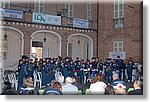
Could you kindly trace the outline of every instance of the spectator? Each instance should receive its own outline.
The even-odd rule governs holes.
[[[127,95],[126,90],[124,89],[116,89],[115,92],[116,95]]]
[[[83,90],[83,89],[85,85],[84,83],[81,83],[78,77],[73,77],[72,80],[73,78],[73,83],[72,84],[76,86],[77,86],[78,90]]]
[[[119,74],[115,72],[114,72],[112,76],[113,81],[112,81],[110,85],[112,85],[115,90],[120,89],[126,89],[126,87],[125,82],[119,79]]]
[[[78,89],[75,85],[71,84],[73,83],[73,81],[71,77],[67,77],[65,80],[66,85],[62,86],[62,90],[63,94],[78,94]]]
[[[90,89],[91,94],[104,94],[106,86],[107,86],[102,80],[102,76],[101,78],[100,74],[97,74],[92,80],[91,82]]]
[[[142,82],[138,80],[136,80],[133,85],[134,86],[134,90],[129,92],[128,91],[128,95],[143,95]]]
[[[17,95],[17,93],[15,93],[12,89],[11,84],[12,83],[8,82],[3,83],[5,84],[3,91],[1,94],[2,95]]]
[[[113,87],[109,85],[107,85],[107,87],[105,89],[105,95],[115,95],[115,92]]]
[[[44,91],[44,95],[62,95],[62,91],[61,93],[62,89],[62,87],[60,83],[56,81],[54,81],[53,83],[52,81],[50,88]]]
[[[32,78],[31,77],[27,77],[25,78],[24,79],[23,87],[19,90],[20,95],[21,94],[22,95],[26,95],[33,94],[34,89],[33,84]],[[34,92],[34,94],[35,94],[35,93]]]

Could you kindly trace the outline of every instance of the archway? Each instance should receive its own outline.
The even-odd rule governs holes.
[[[68,56],[73,58],[74,59],[77,57],[81,58],[85,60],[86,59],[91,59],[93,56],[93,40],[90,36],[80,33],[75,33],[77,34],[73,34],[68,37],[68,39],[67,50],[68,48],[67,53]]]
[[[24,38],[23,40],[24,35],[21,31],[13,27],[7,26],[2,26],[0,27],[2,31],[1,30],[2,34],[0,35],[1,37],[1,42],[5,34],[7,35],[8,43],[8,47],[6,55],[6,57],[2,59],[3,63],[3,66],[4,70],[16,70],[17,68],[18,61],[21,57],[23,54]],[[3,56],[2,54],[1,56]]]
[[[33,58],[33,55],[33,54],[37,55],[35,56],[34,57],[41,58],[51,57],[52,58],[57,57],[57,55],[60,55],[61,57],[61,36],[57,33],[52,31],[46,30],[39,30],[41,31],[36,31],[32,33],[31,38],[32,38],[31,40],[31,44],[30,57]]]

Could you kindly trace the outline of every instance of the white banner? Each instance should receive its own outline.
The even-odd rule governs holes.
[[[32,16],[32,22],[39,23],[48,24],[57,25],[61,25],[61,16],[48,15],[46,14],[40,13],[36,13],[34,12]]]
[[[109,52],[109,58],[116,59],[118,55],[119,56],[120,56],[121,59],[125,59],[126,57],[126,52]]]
[[[89,28],[89,21],[84,19],[73,18],[73,27],[85,28]]]
[[[0,16],[3,17],[13,18],[18,19],[23,19],[23,11],[14,10],[4,9],[0,9]]]

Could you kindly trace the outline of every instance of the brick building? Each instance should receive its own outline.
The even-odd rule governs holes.
[[[51,57],[57,57],[57,55],[64,57],[68,56],[73,58],[78,57],[85,59],[89,58],[90,59],[94,56],[100,57],[100,59],[104,60],[108,57],[115,58],[118,54],[124,59],[128,59],[131,57],[136,61],[142,62],[142,34],[143,36],[142,27],[143,27],[142,22],[142,1],[132,2],[127,2],[120,0],[113,0],[108,3],[102,1],[98,3],[96,2],[86,2],[78,3],[74,2],[60,3],[40,2],[40,0],[35,0],[35,2],[23,3],[18,3],[12,2],[8,0],[1,3],[1,7],[4,9],[1,9],[2,13],[3,20],[1,20],[1,32],[2,30],[1,39],[3,40],[4,35],[7,35],[7,43],[4,49],[2,43],[1,59],[2,57],[6,69],[15,68],[19,59],[20,59],[22,55],[26,55],[31,58],[36,57],[42,58],[50,56]]]

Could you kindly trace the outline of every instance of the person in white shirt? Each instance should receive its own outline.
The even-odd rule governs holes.
[[[96,94],[104,94],[105,93],[105,89],[107,85],[102,81],[102,77],[98,74],[92,79],[90,87],[90,93],[95,95]]]
[[[65,80],[65,84],[67,85],[62,86],[62,93],[65,94],[69,95],[74,94],[72,95],[77,94],[78,94],[78,89],[75,85],[71,84],[73,83],[73,81],[71,77],[67,77]]]

